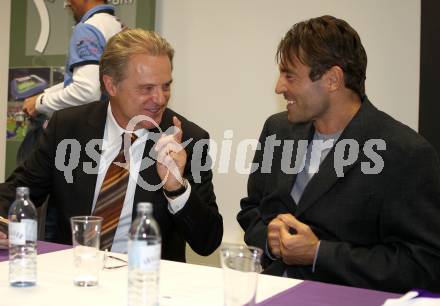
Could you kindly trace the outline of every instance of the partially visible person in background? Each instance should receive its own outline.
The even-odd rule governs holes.
[[[99,79],[99,60],[103,52],[107,40],[122,29],[122,24],[115,18],[113,6],[105,4],[106,0],[70,0],[65,2],[67,7],[71,9],[76,22],[70,42],[69,46],[64,79],[64,83],[60,83],[45,90],[42,94],[26,99],[23,106],[23,111],[30,116],[34,117],[38,114],[42,114],[50,116],[54,111],[95,101],[100,100],[101,95]]]
[[[55,85],[47,89],[41,94],[26,99],[23,106],[23,112],[31,118],[27,133],[17,153],[17,164],[21,163],[27,158],[34,148],[38,139],[42,132],[44,123],[54,111],[70,107],[84,104],[101,99],[101,94],[99,78],[99,60],[103,52],[108,39],[122,30],[123,26],[114,15],[114,6],[106,4],[107,0],[65,0],[65,6],[70,8],[76,22],[68,48],[68,55],[65,68],[64,82]],[[48,208],[45,233],[45,240],[53,241],[56,222],[54,208]]]

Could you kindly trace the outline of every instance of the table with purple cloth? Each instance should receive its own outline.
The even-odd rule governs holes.
[[[281,306],[290,305],[313,306],[380,306],[389,298],[396,298],[402,296],[400,294],[350,287],[311,281],[305,281],[280,293],[273,296],[258,304],[258,306]]]
[[[259,293],[264,292],[264,297],[257,306],[279,306],[290,305],[313,306],[380,306],[389,298],[396,298],[402,295],[392,293],[335,285],[310,281],[304,281],[290,287],[296,281],[261,274]],[[221,304],[221,298],[222,270],[215,268],[164,261],[161,265],[161,278],[164,283],[163,291],[168,294],[168,298],[179,291],[173,287],[173,279],[177,279],[174,272],[179,271],[178,275],[187,275],[192,278],[186,284],[193,287],[192,291],[203,292],[203,286],[207,286],[206,291],[210,290],[213,285],[217,289],[213,290],[214,294],[210,300],[212,305]],[[103,275],[103,282],[99,290],[115,296],[115,302],[119,299],[120,292],[109,285],[116,286],[116,280],[121,280],[121,289],[125,283],[126,271],[120,270],[106,270]],[[60,252],[58,256],[55,252],[51,258],[40,261],[41,268],[45,270],[54,269],[58,271],[57,261],[64,262],[66,257],[70,258],[71,254]],[[39,254],[54,252],[68,249],[73,246],[38,241],[37,248]],[[59,277],[60,279],[56,281],[60,294],[66,294],[64,290],[75,290],[70,279],[63,280],[63,274],[46,271],[52,277]],[[0,261],[8,261],[8,250],[0,250]],[[288,286],[283,285],[287,290],[281,289],[275,284],[282,281]],[[12,300],[14,290],[5,286],[4,290],[11,290],[8,295]],[[40,286],[46,286],[44,274],[40,281]],[[45,300],[44,294],[48,290],[40,290],[41,298]],[[174,285],[178,288],[183,285],[180,281]],[[106,277],[114,277],[109,281],[105,282]],[[195,303],[193,305],[201,305],[205,303]],[[119,276],[113,273],[122,273]],[[211,279],[207,284],[206,279]],[[16,297],[21,299],[21,294]],[[119,257],[127,255],[119,254]],[[66,285],[62,286],[64,281]],[[199,285],[201,289],[197,289]]]
[[[67,249],[73,247],[70,245],[66,245],[54,243],[43,241],[38,241],[37,244],[37,252],[38,254],[42,254]],[[8,249],[0,249],[0,262],[5,261],[9,259],[8,257],[9,257]]]

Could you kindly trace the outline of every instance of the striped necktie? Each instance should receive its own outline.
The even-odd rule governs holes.
[[[110,165],[107,171],[98,196],[93,214],[95,216],[99,216],[103,218],[101,233],[100,248],[103,250],[107,249],[110,250],[114,239],[124,201],[129,178],[129,162],[126,161],[125,156],[129,157],[129,146],[124,144],[124,133],[122,136],[122,144],[119,153]],[[130,138],[132,144],[138,137],[132,132]]]

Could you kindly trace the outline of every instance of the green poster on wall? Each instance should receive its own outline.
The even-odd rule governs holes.
[[[73,27],[75,23],[70,9],[65,7],[64,0],[13,0],[11,4],[9,79],[7,129],[6,156],[6,178],[15,169],[17,152],[23,139],[27,132],[29,120],[22,111],[23,100],[41,92],[46,88],[63,81],[64,68],[68,46]],[[113,5],[115,9],[115,14],[127,27],[138,27],[150,30],[154,30],[155,14],[155,0],[108,0],[107,3]]]

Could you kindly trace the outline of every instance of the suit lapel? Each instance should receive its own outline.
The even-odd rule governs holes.
[[[300,199],[296,213],[297,217],[309,208],[335,184],[338,180],[343,179],[348,172],[352,170],[355,166],[359,164],[363,145],[365,141],[363,133],[364,129],[363,126],[365,119],[364,119],[372,107],[371,103],[366,99],[362,104],[358,112],[344,130],[336,143],[330,151],[319,167],[319,171],[315,174],[307,185]],[[344,167],[343,170],[344,176],[338,177],[334,166],[335,148],[343,139],[348,139],[356,141],[359,145],[359,152],[358,157],[355,162]]]
[[[157,155],[154,149],[154,146],[161,134],[161,132],[165,132],[172,124],[172,118],[169,109],[165,109],[160,125],[160,130],[156,128],[149,130],[143,154],[142,162],[134,197],[134,203],[145,202],[155,202],[155,198],[158,194],[154,191],[161,189],[161,180],[157,173],[156,164]],[[136,215],[135,210],[135,205],[133,205],[133,217]]]
[[[79,165],[76,172],[76,180],[81,189],[79,193],[80,200],[83,205],[87,206],[87,210],[91,212],[93,201],[97,177],[96,173],[90,174],[86,173],[83,168],[84,162],[90,163],[94,166],[100,166],[85,152],[85,147],[90,140],[95,139],[101,140],[101,148],[102,146],[102,141],[104,134],[107,112],[108,102],[99,102],[97,105],[88,116],[87,124],[84,129],[84,130],[78,133],[78,139],[82,147],[81,152]]]
[[[154,199],[155,191],[161,188],[161,180],[157,174],[156,167],[156,155],[154,151],[154,147],[155,141],[151,139],[149,135],[145,145],[142,161],[135,193],[134,198],[134,203],[145,202],[150,202],[154,203]],[[136,214],[134,213],[136,208],[133,204],[133,212],[132,216],[134,217]]]
[[[291,212],[295,212],[297,205],[291,196],[291,191],[295,182],[297,177],[297,173],[291,174],[287,174],[281,171],[282,179],[280,180],[281,184],[278,188],[278,192],[282,201],[288,208]],[[290,135],[295,135],[293,139],[294,143],[294,149],[296,146],[296,150],[293,150],[292,157],[292,166],[295,166],[297,151],[299,149],[298,145],[300,140],[305,140],[309,141],[313,137],[314,129],[313,125],[310,123],[300,126],[296,126],[292,125],[290,131]],[[292,129],[296,129],[295,133]],[[277,158],[281,159],[281,155]]]
[[[296,216],[300,215],[306,210],[314,203],[328,190],[335,184],[338,178],[335,171],[333,166],[334,154],[334,147],[321,164],[318,171],[312,178],[307,185],[302,195],[298,204],[298,208],[296,212]],[[346,170],[343,172],[346,173]]]

